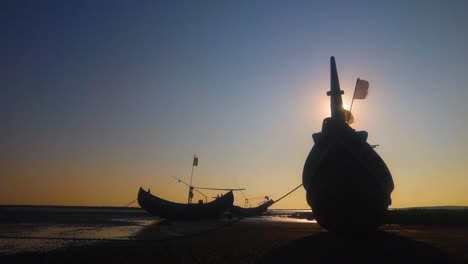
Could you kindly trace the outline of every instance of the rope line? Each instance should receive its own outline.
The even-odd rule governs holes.
[[[124,207],[128,207],[132,204],[138,200],[136,199],[134,200],[129,203],[125,205],[124,206]]]
[[[283,196],[277,200],[276,199],[275,203],[279,201],[287,196],[302,186],[302,184],[301,184],[295,188]]]

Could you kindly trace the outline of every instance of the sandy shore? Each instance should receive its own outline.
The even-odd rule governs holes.
[[[449,263],[468,263],[468,227],[407,226],[391,225],[382,226],[381,231],[374,235],[363,237],[341,237],[328,233],[317,224],[290,222],[270,222],[242,220],[230,223],[216,229],[182,237],[174,237],[155,241],[147,240],[121,241],[104,242],[88,246],[71,247],[46,253],[27,253],[10,256],[0,256],[0,263],[18,263],[22,261],[30,263],[283,263],[303,263],[302,259],[311,263]],[[159,231],[156,225],[143,229],[139,235],[148,238]]]

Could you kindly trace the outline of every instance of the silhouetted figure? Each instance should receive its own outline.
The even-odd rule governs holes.
[[[391,174],[384,162],[374,150],[366,141],[368,135],[366,131],[356,131],[348,125],[341,97],[343,93],[340,88],[334,57],[331,57],[331,90],[326,94],[330,96],[331,106],[331,117],[324,119],[321,132],[313,134],[314,145],[305,162],[303,173],[303,185],[307,193],[307,202],[311,207],[318,223],[329,231],[348,232],[373,231],[379,226],[386,211],[391,203],[390,195],[394,187]]]

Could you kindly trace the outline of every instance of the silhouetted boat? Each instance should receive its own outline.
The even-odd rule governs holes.
[[[233,192],[232,190],[210,202],[204,203],[202,199],[197,203],[189,203],[187,204],[177,203],[165,200],[151,194],[140,187],[138,194],[138,202],[141,207],[152,215],[167,219],[176,220],[187,220],[210,219],[218,218],[226,211],[232,207],[234,200]]]
[[[356,131],[349,126],[348,121],[349,111],[344,110],[341,96],[343,92],[340,88],[334,57],[331,57],[331,90],[327,93],[330,97],[331,103],[331,117],[324,119],[321,132],[313,134],[314,145],[305,162],[303,173],[303,185],[306,190],[307,201],[311,208],[319,224],[330,231],[344,232],[371,231],[376,229],[381,222],[386,211],[391,203],[390,195],[393,190],[394,186],[391,174],[383,160],[366,141],[368,135],[366,131]]]
[[[198,165],[198,157],[194,155],[192,166],[192,171],[190,179],[190,184],[177,177],[171,176],[176,179],[177,179],[179,183],[183,183],[189,187],[188,198],[188,203],[186,204],[177,203],[165,200],[151,194],[140,187],[137,200],[140,206],[151,214],[165,219],[184,220],[210,219],[217,218],[223,215],[226,211],[232,207],[234,201],[233,190],[245,190],[242,188],[229,188],[231,189],[221,188],[197,187],[192,185],[193,168]],[[229,191],[225,194],[216,196],[214,201],[208,202],[207,200],[207,196],[198,189],[208,190]],[[202,199],[196,203],[192,203],[192,199],[194,196],[194,190],[205,198],[205,204]]]
[[[249,199],[255,199],[262,198],[266,199],[259,205],[255,207],[243,207],[233,205],[233,206],[230,210],[231,215],[233,216],[242,217],[246,217],[259,216],[267,212],[268,208],[286,197],[302,186],[302,184],[299,185],[281,197],[276,200],[270,199],[269,196],[266,196],[254,198],[245,198],[245,206],[249,205]],[[241,190],[242,196],[243,194]]]
[[[256,207],[242,207],[234,205],[231,207],[230,212],[232,216],[245,217],[259,216],[267,212],[268,208],[275,203],[273,200],[269,200],[265,202]]]

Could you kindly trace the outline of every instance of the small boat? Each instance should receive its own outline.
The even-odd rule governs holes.
[[[234,198],[233,191],[244,190],[243,188],[233,188],[229,189],[223,188],[219,188],[197,187],[192,185],[193,168],[198,165],[198,157],[194,155],[192,166],[192,172],[190,180],[190,184],[183,181],[183,180],[173,176],[172,177],[178,180],[179,183],[183,183],[189,187],[188,200],[188,204],[177,203],[165,200],[154,195],[140,187],[137,199],[140,206],[142,208],[151,214],[163,218],[173,220],[188,220],[211,219],[219,218],[229,209],[233,206]],[[214,190],[229,191],[223,195],[218,195],[213,201],[209,202],[207,200],[207,196],[199,190]],[[192,203],[192,199],[194,196],[194,191],[204,196],[205,202],[199,199],[198,203]]]
[[[394,188],[392,176],[385,163],[374,149],[376,145],[370,145],[367,141],[368,132],[364,131],[356,131],[348,125],[353,119],[350,111],[344,110],[341,96],[343,92],[340,88],[336,66],[334,57],[331,57],[331,87],[329,93],[331,104],[331,117],[324,119],[321,132],[311,135],[315,143],[305,162],[303,172],[303,185],[306,191],[306,198],[318,223],[327,230],[341,233],[374,231],[380,224],[391,202],[391,193]],[[367,94],[368,84],[367,80],[361,87],[358,78],[353,98],[360,99],[364,99]],[[361,94],[358,98],[355,94]]]
[[[188,220],[211,219],[219,218],[225,212],[232,207],[234,200],[233,192],[232,190],[210,202],[204,203],[202,199],[197,203],[189,203],[187,204],[177,203],[165,200],[154,195],[140,187],[138,194],[138,202],[141,207],[152,215],[171,220]]]
[[[259,216],[267,212],[268,208],[276,202],[272,200],[269,200],[265,202],[256,207],[242,207],[234,205],[231,207],[230,212],[232,216],[243,217],[248,217]]]
[[[281,197],[276,200],[270,199],[269,196],[258,197],[256,198],[245,198],[245,197],[242,191],[241,192],[245,199],[245,207],[242,207],[233,205],[229,212],[231,216],[242,217],[247,217],[260,216],[265,213],[266,213],[269,207],[283,199],[295,191],[303,185],[301,183],[300,185],[296,187]],[[257,199],[260,198],[264,198],[265,200],[255,207],[247,207],[247,205],[251,205],[250,204],[249,200],[253,199]]]

